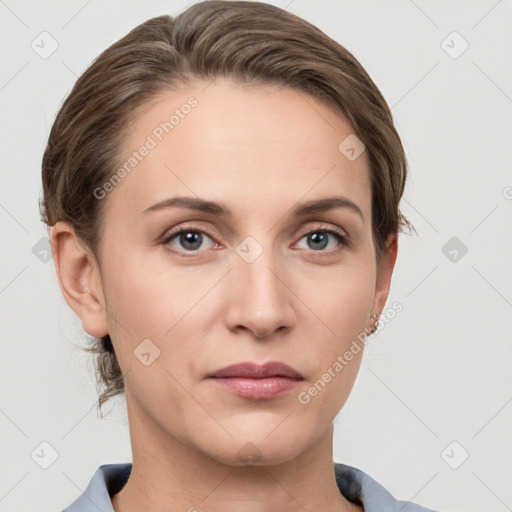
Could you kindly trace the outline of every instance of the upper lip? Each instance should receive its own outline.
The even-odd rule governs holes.
[[[303,380],[303,378],[301,374],[293,368],[283,363],[274,361],[260,365],[250,362],[244,362],[228,366],[209,374],[209,377],[234,377],[257,378],[275,377],[277,376]]]

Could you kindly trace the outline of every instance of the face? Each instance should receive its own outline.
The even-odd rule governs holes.
[[[336,365],[369,323],[371,313],[380,313],[387,296],[390,274],[377,275],[371,228],[371,194],[366,151],[351,162],[337,147],[353,130],[332,109],[309,96],[287,88],[237,85],[225,79],[162,94],[137,113],[120,159],[125,162],[138,153],[118,184],[106,187],[103,237],[100,250],[101,276],[98,300],[104,303],[104,331],[110,333],[125,380],[125,390],[130,420],[154,438],[173,440],[221,462],[240,466],[246,450],[257,452],[259,463],[273,464],[293,459],[321,437],[345,402],[358,372],[362,349],[340,368]],[[253,379],[211,378],[219,369],[242,362],[254,363],[281,362],[294,369],[300,378],[290,379],[274,376],[258,383]],[[180,203],[174,198],[191,198]],[[320,201],[337,198],[329,204]]]

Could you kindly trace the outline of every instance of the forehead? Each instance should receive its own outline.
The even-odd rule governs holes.
[[[302,92],[286,87],[238,84],[224,79],[211,82],[200,82],[179,90],[162,92],[140,108],[132,118],[129,133],[120,154],[120,162],[126,171],[109,199],[123,198],[127,206],[140,212],[154,203],[176,195],[196,196],[235,204],[250,211],[253,206],[278,202],[285,208],[301,200],[340,193],[357,203],[362,210],[370,211],[370,194],[367,156],[365,150],[355,159],[346,158],[345,146],[355,137],[351,125],[326,104]]]

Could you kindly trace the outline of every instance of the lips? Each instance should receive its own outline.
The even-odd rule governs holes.
[[[298,385],[298,382],[304,379],[300,373],[291,367],[283,363],[277,362],[270,362],[260,365],[248,362],[244,362],[226,367],[216,371],[209,375],[211,381],[223,390],[247,399],[258,400],[265,400],[274,398],[286,394]]]
[[[209,377],[220,378],[230,378],[237,377],[241,378],[258,379],[273,377],[283,377],[296,380],[303,380],[303,376],[293,368],[281,362],[269,362],[262,365],[258,365],[250,362],[245,362],[225,367],[210,374]]]

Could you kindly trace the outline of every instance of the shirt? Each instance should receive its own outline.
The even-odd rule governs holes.
[[[334,463],[336,481],[341,494],[348,500],[363,505],[365,512],[434,512],[434,511],[410,502],[396,500],[385,488],[364,472],[354,467],[339,463]],[[101,465],[95,473],[83,494],[61,512],[114,512],[110,497],[120,491],[126,483],[131,472],[132,464],[127,462],[120,464],[109,464]]]

